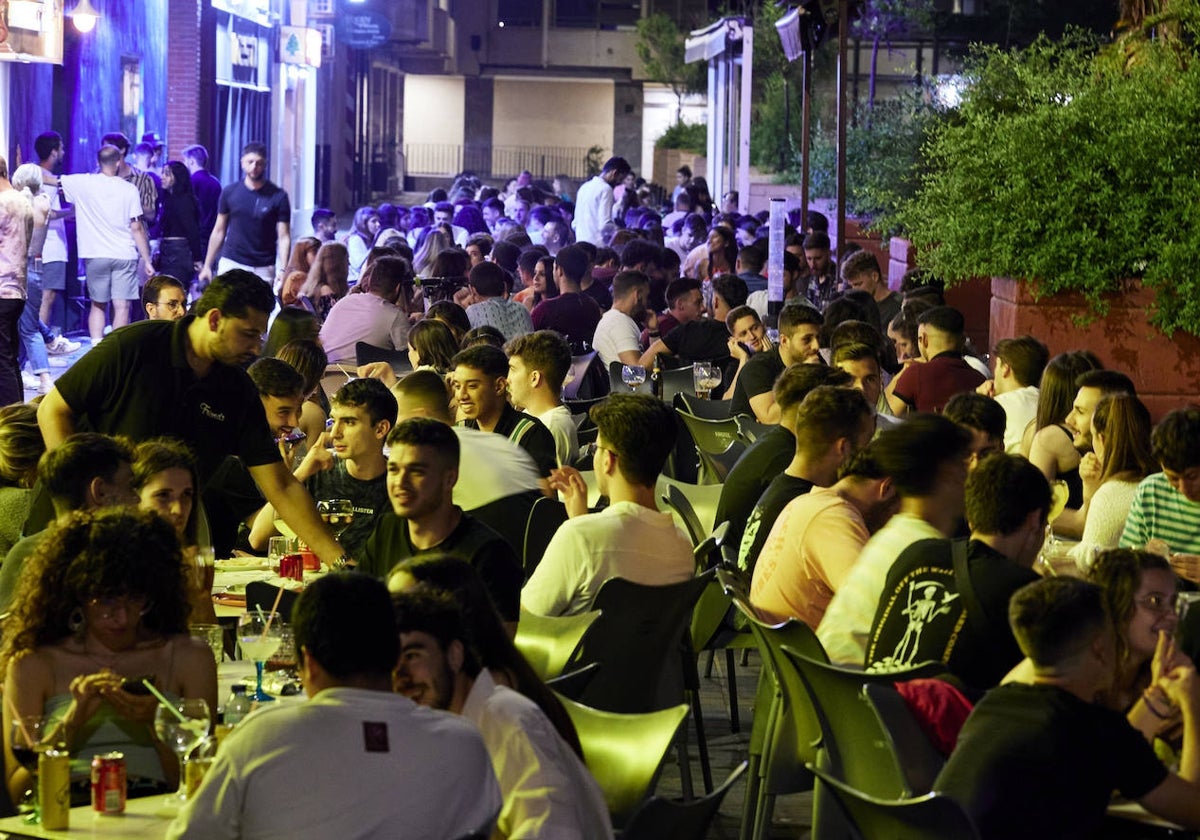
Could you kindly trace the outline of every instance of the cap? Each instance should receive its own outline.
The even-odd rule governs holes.
[[[151,144],[157,148],[165,145],[159,133],[154,131],[150,131],[143,134],[140,142]]]

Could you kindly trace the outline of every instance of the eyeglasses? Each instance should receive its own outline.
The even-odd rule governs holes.
[[[104,621],[111,621],[119,611],[123,612],[126,617],[133,616],[140,618],[146,616],[154,604],[143,596],[124,596],[116,598],[92,599],[88,601],[88,606],[95,611],[95,618]]]
[[[157,301],[153,304],[160,307],[164,307],[173,312],[184,309],[184,303],[180,301],[171,300],[169,301]]]
[[[1178,598],[1176,594],[1167,595],[1160,593],[1152,593],[1144,597],[1135,599],[1135,603],[1159,615],[1163,615],[1176,612]]]

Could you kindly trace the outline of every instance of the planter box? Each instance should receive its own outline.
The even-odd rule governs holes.
[[[1072,317],[1089,311],[1081,295],[1066,292],[1036,300],[1028,282],[994,277],[991,282],[990,341],[1029,333],[1044,342],[1052,355],[1071,350],[1090,349],[1106,366],[1126,373],[1134,382],[1140,397],[1156,420],[1169,411],[1195,401],[1200,388],[1200,337],[1178,331],[1169,339],[1147,321],[1154,300],[1154,292],[1131,280],[1125,292],[1108,297],[1110,309],[1106,318],[1096,318],[1084,326],[1077,326]]]
[[[707,176],[707,160],[706,156],[678,149],[655,149],[653,157],[652,182],[664,187],[668,192],[668,199],[676,184],[675,175],[678,168],[683,165],[689,166],[694,175]],[[719,196],[714,198],[719,202]]]

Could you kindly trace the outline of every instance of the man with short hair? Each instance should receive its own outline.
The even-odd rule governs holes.
[[[311,215],[310,222],[313,232],[313,236],[323,243],[336,241],[338,226],[336,215],[330,210],[325,208],[316,208]]]
[[[875,255],[863,249],[843,259],[840,269],[842,280],[851,289],[867,292],[877,304],[879,315],[879,322],[875,325],[881,334],[900,311],[903,300],[899,294],[890,290]]]
[[[661,314],[657,314],[648,308],[646,315],[646,327],[640,335],[641,347],[648,347],[662,336],[670,333],[676,326],[703,317],[706,309],[700,282],[691,278],[680,278],[671,281],[667,286],[665,293],[668,309]]]
[[[292,211],[288,194],[267,178],[267,148],[263,143],[251,142],[243,147],[241,158],[242,179],[224,188],[220,195],[217,215],[205,258],[197,279],[201,288],[211,281],[214,273],[219,274],[238,268],[252,272],[269,284],[279,283],[290,256],[291,239],[290,228]]]
[[[371,378],[359,378],[347,382],[330,398],[332,427],[310,446],[304,458],[294,472],[295,478],[303,483],[317,502],[335,499],[350,500],[353,510],[353,520],[339,536],[339,540],[350,556],[354,557],[373,530],[377,514],[390,509],[385,479],[386,463],[383,446],[396,417],[397,400],[380,380]],[[268,538],[278,533],[274,526],[275,512],[268,504],[257,515],[250,537],[251,547],[261,551],[267,544]]]
[[[839,345],[832,352],[831,365],[852,377],[851,386],[861,391],[873,409],[876,428],[880,431],[892,427],[897,421],[890,414],[880,410],[887,407],[883,395],[882,372],[877,349],[865,343],[854,342]]]
[[[75,511],[88,511],[111,507],[137,505],[138,497],[132,486],[133,448],[126,439],[90,432],[82,432],[70,436],[61,446],[42,455],[37,466],[38,480],[46,489],[56,518],[60,519]],[[51,532],[45,529],[26,535],[13,545],[0,566],[0,612],[7,612],[18,586],[24,564]]]
[[[1040,392],[1039,387],[1042,373],[1049,359],[1049,352],[1045,345],[1033,336],[1026,335],[998,340],[993,353],[995,362],[993,379],[985,380],[977,389],[979,393],[993,397],[1006,412],[1005,450],[1012,454],[1020,454],[1021,440],[1026,428],[1035,418]]]
[[[1004,452],[1005,414],[1000,405],[993,399],[974,392],[961,392],[948,401],[942,413],[967,431],[972,438],[967,459],[968,470],[973,471],[983,460],[992,455]]]
[[[450,840],[490,834],[502,802],[486,748],[476,728],[455,716],[416,705],[391,691],[399,647],[390,598],[383,583],[361,574],[329,575],[306,586],[296,604],[291,619],[306,704],[275,703],[249,717],[227,738],[200,787],[167,831],[170,838],[327,838],[333,836],[386,836],[402,825],[404,835]]]
[[[535,331],[512,340],[504,347],[509,359],[507,383],[510,398],[514,407],[535,417],[549,429],[554,438],[558,465],[571,465],[578,456],[579,448],[576,423],[570,412],[563,404],[561,395],[564,380],[571,367],[572,358],[569,347],[562,337],[551,331]]]
[[[542,423],[530,415],[516,410],[507,401],[507,378],[509,362],[503,351],[495,347],[480,345],[460,352],[452,360],[451,384],[458,403],[459,416],[464,426],[502,435],[528,452],[537,465],[541,476],[547,477],[557,465],[556,448],[553,436]]]
[[[663,585],[688,580],[695,572],[691,542],[676,526],[670,515],[657,510],[655,485],[667,457],[675,446],[676,426],[672,409],[649,395],[614,393],[589,411],[599,430],[593,463],[600,492],[611,501],[602,512],[589,513],[587,506],[588,489],[578,471],[567,467],[556,470],[551,485],[562,493],[569,518],[555,533],[521,594],[521,607],[538,615],[571,615],[588,611],[606,579],[617,576],[645,585]]]
[[[881,433],[876,440],[875,453],[881,467],[890,478],[900,500],[898,512],[867,543],[829,604],[816,632],[832,662],[862,664],[872,623],[890,567],[902,551],[917,540],[953,536],[963,512],[967,453],[970,440],[968,433],[949,419],[936,414],[919,414],[890,430]]]
[[[356,358],[356,345],[360,342],[387,349],[404,350],[408,345],[409,314],[399,304],[406,299],[406,290],[412,287],[414,276],[408,260],[397,256],[381,256],[366,269],[359,283],[362,293],[346,295],[335,303],[321,326],[319,335],[330,363]]]
[[[1033,684],[1009,683],[993,689],[978,702],[959,734],[954,752],[934,783],[934,788],[961,803],[984,840],[1001,840],[1028,835],[1047,838],[1104,836],[1105,813],[1116,789],[1124,799],[1137,800],[1147,811],[1193,830],[1200,828],[1200,739],[1197,729],[1200,701],[1194,667],[1188,662],[1156,676],[1151,687],[1182,712],[1183,743],[1179,776],[1162,766],[1151,744],[1122,715],[1099,700],[1109,695],[1122,665],[1104,593],[1096,584],[1072,578],[1051,578],[1029,584],[1012,595],[1008,611],[1011,629],[1022,652],[1032,660],[1035,675]]]
[[[451,230],[452,237],[455,245],[464,249],[469,235],[466,229],[452,223],[455,210],[454,205],[448,201],[442,201],[435,204],[432,215],[433,219],[432,223],[435,228],[445,225]]]
[[[460,472],[460,441],[451,427],[433,418],[416,417],[399,422],[388,435],[387,488],[392,510],[381,512],[357,559],[360,570],[383,579],[397,563],[409,557],[437,552],[454,555],[470,563],[479,573],[503,621],[515,625],[519,617],[520,589],[525,576],[517,556],[501,535],[453,503],[453,491]]]
[[[495,233],[495,228],[497,221],[504,217],[505,213],[504,204],[499,198],[493,197],[483,202],[481,210],[484,220],[490,232]]]
[[[35,138],[34,146],[42,172],[42,186],[39,193],[49,198],[51,206],[40,262],[41,268],[40,279],[42,291],[42,298],[39,310],[39,318],[42,324],[50,323],[56,295],[65,291],[67,259],[67,241],[65,220],[74,216],[74,209],[63,207],[59,191],[59,182],[56,171],[61,165],[65,152],[62,138],[57,132],[47,131]],[[80,348],[80,344],[60,335],[47,345],[47,353],[51,355],[63,355],[75,352]]]
[[[155,274],[144,284],[142,291],[142,303],[147,318],[151,320],[164,320],[173,321],[181,319],[187,312],[186,290],[183,284],[171,275]]]
[[[531,319],[535,329],[552,329],[561,334],[571,344],[580,346],[591,341],[602,314],[600,308],[592,298],[582,293],[580,284],[591,263],[586,251],[578,245],[571,245],[560,250],[554,261],[553,278],[560,292],[556,297],[543,299],[531,312]]]
[[[537,704],[507,686],[498,684],[476,655],[478,640],[472,639],[459,606],[445,593],[419,589],[392,595],[401,650],[394,676],[395,689],[421,705],[462,715],[478,727],[488,749],[504,802],[497,823],[497,832],[504,837],[539,838],[568,838],[605,840],[613,835],[604,795],[583,763],[557,732]]]
[[[216,221],[222,188],[220,181],[207,170],[209,154],[203,145],[193,144],[184,148],[182,152],[182,161],[189,171],[192,185],[199,207],[199,224],[202,240],[206,242],[210,239]]]
[[[964,361],[961,349],[964,335],[964,322],[962,314],[952,307],[938,306],[923,312],[918,318],[918,342],[922,361],[906,363],[905,369],[891,380],[885,392],[894,416],[902,417],[911,412],[940,412],[953,394],[975,390],[986,378]]]
[[[870,441],[875,432],[873,411],[859,390],[820,385],[810,392],[797,409],[794,429],[796,440],[795,452],[787,468],[770,482],[748,517],[741,539],[738,560],[739,567],[747,571],[753,570],[759,554],[779,514],[790,501],[817,486],[829,487],[837,480],[841,467]]]
[[[726,317],[725,322],[729,333],[733,341],[744,346],[752,354],[768,351],[774,346],[766,334],[766,329],[758,312],[752,306],[744,305],[731,310]]]
[[[754,565],[750,596],[751,602],[767,621],[774,623],[796,618],[815,630],[819,625],[830,600],[839,589],[871,535],[879,531],[894,513],[896,498],[890,479],[875,457],[875,444],[871,443],[847,462],[840,472],[837,483],[828,488],[816,487],[790,501],[776,519]]]
[[[1144,548],[1171,556],[1178,574],[1194,582],[1200,579],[1200,452],[1200,408],[1190,406],[1169,412],[1154,428],[1151,437],[1151,453],[1163,471],[1148,476],[1138,485],[1120,541],[1120,547]]]
[[[104,335],[108,304],[112,302],[112,327],[116,329],[129,323],[130,303],[138,299],[138,257],[147,280],[153,273],[147,231],[143,224],[141,204],[137,189],[119,177],[118,172],[124,160],[121,152],[116,146],[104,145],[98,151],[99,173],[63,175],[59,180],[63,196],[75,206],[79,255],[85,262],[88,295],[91,301],[88,318],[89,334],[93,344],[99,343]]]
[[[1063,422],[1073,435],[1073,444],[1080,453],[1092,452],[1092,417],[1101,398],[1108,395],[1126,394],[1136,396],[1136,389],[1131,379],[1125,374],[1115,370],[1103,369],[1084,371],[1076,379],[1077,392],[1070,411]]]
[[[670,353],[685,365],[699,360],[719,364],[723,372],[722,386],[713,393],[718,396],[729,389],[737,368],[728,346],[730,336],[725,323],[729,312],[745,304],[748,296],[745,282],[733,274],[718,276],[713,282],[713,302],[711,317],[700,317],[679,325],[659,339],[654,340],[640,359],[642,367],[650,367],[659,353]]]
[[[81,424],[95,431],[127,435],[137,441],[164,434],[178,437],[196,453],[201,488],[228,454],[239,454],[262,492],[293,530],[328,564],[345,563],[342,549],[318,516],[312,498],[284,464],[272,439],[258,391],[241,367],[258,356],[275,296],[254,275],[236,270],[218,277],[195,304],[193,313],[176,322],[144,321],[114,332],[63,373],[38,408],[38,421],[48,450],[55,448]]]
[[[756,245],[750,244],[741,248],[738,252],[735,265],[735,270],[738,276],[745,281],[750,294],[767,289],[767,279],[762,273],[766,263],[766,255],[763,249]]]
[[[551,256],[556,256],[562,248],[572,243],[571,232],[565,221],[560,217],[555,217],[547,221],[542,230],[542,243],[547,249]]]
[[[576,241],[587,240],[598,246],[603,244],[601,235],[604,224],[612,219],[615,185],[622,182],[631,169],[629,163],[622,157],[615,156],[606,161],[600,173],[581,185],[576,195],[576,203],[573,225]]]
[[[112,132],[103,136],[100,146],[111,145],[117,148],[120,154],[116,175],[136,188],[139,195],[139,202],[142,209],[141,220],[148,237],[157,219],[159,200],[159,186],[150,174],[129,164],[126,160],[132,150],[132,143],[122,132]]]
[[[623,270],[613,278],[613,304],[611,309],[601,317],[591,343],[607,371],[614,361],[626,365],[637,365],[641,356],[639,328],[637,321],[644,314],[649,293],[649,278],[641,271]]]
[[[804,296],[819,310],[823,311],[828,302],[839,295],[839,284],[837,267],[831,257],[831,240],[825,231],[814,231],[804,236],[801,243],[801,251],[807,267],[807,276],[799,290],[800,294]]]
[[[470,269],[468,283],[476,302],[466,307],[466,315],[473,329],[486,325],[494,326],[503,334],[506,342],[534,331],[533,321],[528,310],[521,304],[507,298],[508,278],[503,268],[493,262],[481,262]]]
[[[776,347],[751,357],[738,377],[736,388],[731,401],[731,414],[742,414],[755,417],[759,423],[774,424],[779,423],[780,411],[771,389],[776,379],[790,364],[819,362],[818,338],[822,322],[821,315],[807,306],[784,306],[779,315],[779,341]]]
[[[865,663],[869,670],[898,670],[929,661],[940,661],[967,686],[980,690],[994,687],[1023,658],[1006,620],[1009,600],[1015,591],[1039,578],[1032,569],[1042,546],[1050,503],[1050,488],[1039,470],[1023,458],[997,452],[970,473],[965,484],[965,511],[971,529],[969,540],[932,539],[915,542],[902,552],[889,571],[870,634]]]

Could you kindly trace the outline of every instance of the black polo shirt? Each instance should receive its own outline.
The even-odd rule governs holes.
[[[195,316],[189,316],[177,321],[142,321],[116,330],[83,356],[57,380],[56,387],[75,416],[76,430],[126,436],[137,442],[157,436],[175,437],[190,446],[196,457],[202,486],[229,454],[238,455],[248,468],[280,461],[257,389],[243,369],[214,362],[205,378],[198,378],[188,363],[186,355],[187,330]]]
[[[548,477],[553,469],[558,466],[556,446],[552,434],[541,421],[532,416],[515,409],[506,402],[502,414],[493,432],[504,436],[525,450],[533,458],[541,477]],[[479,429],[478,420],[464,420],[462,425],[474,429]]]

